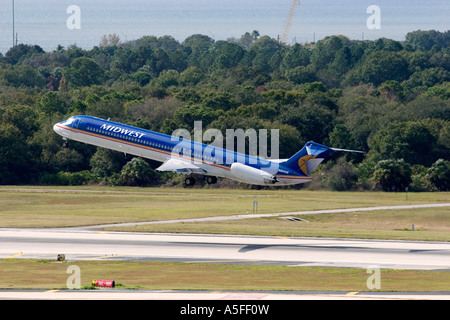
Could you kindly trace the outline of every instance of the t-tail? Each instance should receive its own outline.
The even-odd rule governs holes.
[[[336,151],[353,152],[362,153],[364,152],[359,151],[343,149],[332,148],[313,142],[307,142],[303,148],[297,153],[289,159],[281,164],[301,174],[308,176],[316,169],[319,164],[323,162],[326,158]]]

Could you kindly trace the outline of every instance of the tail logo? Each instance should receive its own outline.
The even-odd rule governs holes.
[[[298,165],[299,167],[305,175],[308,175],[308,169],[306,165],[306,164],[309,160],[314,159],[318,156],[316,155],[306,155],[302,157],[298,160]]]

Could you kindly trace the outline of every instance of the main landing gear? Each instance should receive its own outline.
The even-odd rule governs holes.
[[[194,177],[190,176],[186,178],[184,182],[185,187],[191,187],[195,185],[196,181],[196,179]]]
[[[186,187],[191,187],[195,185],[196,184],[196,180],[194,176],[193,177],[192,175],[185,178],[184,185]],[[218,183],[217,182],[217,177],[213,176],[206,176],[204,179],[206,183],[210,185]]]
[[[210,185],[218,183],[217,182],[217,177],[213,176],[206,176],[205,180],[207,184],[211,184]]]

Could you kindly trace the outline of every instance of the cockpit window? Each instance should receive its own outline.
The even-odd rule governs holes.
[[[64,122],[63,123],[63,124],[68,126],[72,124],[73,123],[75,119],[72,117],[70,118]]]
[[[79,127],[78,126],[79,119],[75,118],[76,117],[72,117],[70,118],[64,122],[61,123],[64,125],[69,126],[75,128]]]

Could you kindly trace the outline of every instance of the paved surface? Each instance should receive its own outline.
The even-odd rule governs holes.
[[[388,293],[333,292],[294,292],[290,293],[282,292],[245,292],[191,291],[154,291],[132,290],[101,289],[103,290],[90,290],[86,291],[80,290],[62,290],[38,291],[34,290],[24,291],[0,290],[0,299],[22,299],[45,300],[201,300],[208,301],[212,300],[217,301],[222,300],[269,301],[281,300],[285,301],[294,300],[387,300],[450,300],[450,292],[432,293],[410,293],[406,292]]]
[[[239,236],[164,234],[141,234],[118,232],[105,232],[99,230],[110,225],[101,226],[57,229],[0,229],[0,259],[41,258],[55,260],[58,254],[65,254],[67,260],[76,260],[84,259],[192,261],[216,263],[234,263],[268,265],[353,267],[360,268],[374,267],[395,269],[450,270],[450,243],[440,242],[398,241],[312,238],[286,238]],[[287,293],[273,292],[199,292],[114,290],[94,291],[20,291],[0,290],[0,299],[99,300],[142,300],[193,300],[279,300],[408,299],[450,300],[450,293],[368,293],[345,292],[332,293],[310,292]],[[197,222],[215,220],[259,218],[260,217],[301,215],[326,213],[351,212],[450,206],[450,203],[436,204],[344,209],[253,215],[245,215],[151,222],[160,223]]]
[[[268,263],[290,265],[351,267],[366,268],[370,266],[377,266],[381,268],[418,269],[430,270],[435,269],[450,270],[450,243],[402,241],[362,240],[310,238],[287,238],[236,236],[201,235],[150,234],[125,233],[59,229],[0,229],[0,258],[46,258],[55,259],[58,254],[65,254],[67,260],[89,259],[162,260],[214,262],[234,262],[254,264],[263,264]]]

